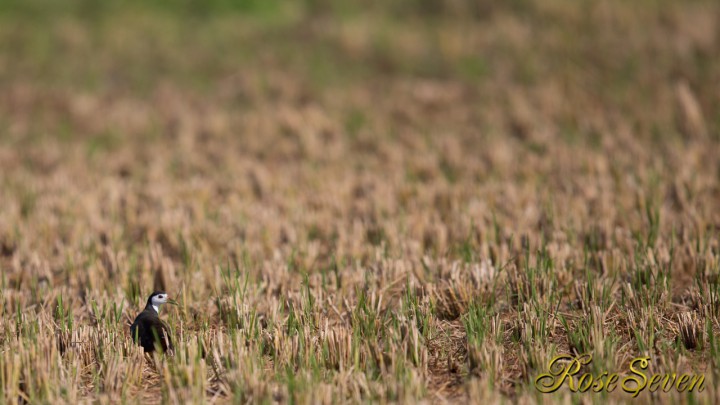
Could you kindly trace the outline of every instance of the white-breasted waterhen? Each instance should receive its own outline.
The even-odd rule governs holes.
[[[167,324],[159,318],[159,310],[162,305],[166,303],[177,305],[175,301],[170,299],[164,291],[155,291],[149,296],[145,308],[135,319],[130,328],[131,335],[135,343],[141,345],[146,353],[151,353],[160,348],[165,353],[172,352],[173,347],[170,328]]]

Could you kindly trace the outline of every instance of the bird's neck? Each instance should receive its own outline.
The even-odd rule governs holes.
[[[150,303],[146,306],[146,309],[151,309],[158,314],[159,314],[159,310],[160,306],[158,305],[154,305]]]

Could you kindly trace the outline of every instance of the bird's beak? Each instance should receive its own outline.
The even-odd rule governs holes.
[[[168,299],[167,302],[169,304],[177,306],[179,305],[176,301],[172,299]]]

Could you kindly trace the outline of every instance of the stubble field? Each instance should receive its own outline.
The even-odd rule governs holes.
[[[567,383],[553,394],[540,394],[534,381],[557,355],[593,355],[583,372],[628,374],[631,359],[649,356],[649,373],[704,374],[703,392],[640,392],[638,401],[709,403],[720,400],[720,186],[720,3],[713,1],[485,1],[401,0],[339,3],[327,1],[172,1],[165,3],[30,0],[4,2],[0,10],[0,403],[194,403],[198,402],[363,403],[625,402],[633,397],[618,387],[611,393],[572,393]],[[154,289],[166,290],[181,305],[163,308],[160,315],[174,328],[175,356],[148,359],[130,342],[129,325]]]

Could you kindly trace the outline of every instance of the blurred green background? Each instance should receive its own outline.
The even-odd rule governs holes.
[[[332,2],[327,0],[285,1],[173,0],[169,1],[11,0],[0,3],[0,84],[6,87],[23,83],[72,91],[108,92],[144,97],[167,83],[203,94],[215,94],[227,85],[226,80],[246,76],[257,82],[272,81],[273,72],[288,76],[302,84],[306,96],[319,101],[326,90],[342,90],[407,80],[424,79],[455,83],[470,92],[477,107],[498,108],[497,115],[506,114],[509,96],[521,90],[542,92],[553,86],[571,106],[549,106],[545,113],[560,134],[587,134],[580,122],[593,114],[618,114],[642,136],[670,136],[677,131],[677,83],[689,86],[702,114],[705,131],[716,137],[720,123],[718,20],[720,7],[715,0],[672,1],[666,0],[619,1],[515,0],[510,1],[410,0]]]

